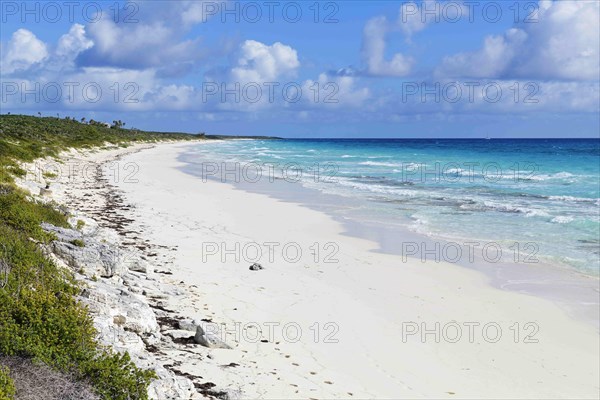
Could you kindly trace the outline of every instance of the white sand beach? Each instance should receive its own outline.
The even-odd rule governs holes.
[[[169,288],[168,292],[134,294],[158,301],[161,309],[173,320],[193,319],[207,329],[220,328],[218,334],[232,349],[208,348],[184,341],[175,346],[172,341],[157,341],[151,361],[193,381],[201,390],[225,389],[243,399],[321,399],[344,398],[371,399],[420,398],[599,398],[599,335],[594,325],[574,318],[549,300],[494,288],[485,274],[449,263],[427,262],[374,252],[378,243],[343,235],[344,227],[328,215],[294,203],[279,201],[266,195],[246,192],[226,183],[207,180],[182,172],[177,156],[189,146],[213,145],[199,142],[133,146],[129,148],[65,154],[63,167],[76,164],[81,172],[103,166],[105,186],[98,178],[73,180],[63,175],[52,187],[52,198],[86,215],[105,198],[121,198],[92,217],[108,224],[126,222],[121,245],[143,244],[157,274],[100,280],[126,290],[127,283],[148,281],[152,288]],[[162,337],[185,337],[185,331],[169,331],[158,317]],[[257,246],[262,247],[261,270],[250,270]],[[40,183],[20,182],[35,193]],[[138,357],[148,363],[147,352]]]
[[[129,183],[121,181],[117,184],[126,202],[134,206],[128,216],[146,239],[168,247],[160,256],[171,259],[169,280],[186,288],[190,295],[168,302],[170,309],[224,326],[226,342],[234,349],[205,349],[211,360],[199,361],[194,353],[178,358],[180,370],[217,383],[240,389],[245,398],[599,398],[599,342],[596,328],[573,319],[551,301],[492,288],[483,274],[447,263],[428,263],[372,252],[376,243],[342,235],[343,227],[327,215],[293,203],[278,201],[265,195],[243,192],[228,184],[202,180],[178,170],[177,154],[190,144],[166,144],[126,156],[119,162],[136,164],[137,172]],[[248,243],[262,244],[276,241],[273,260],[260,260],[265,270],[251,271],[241,251],[230,251],[222,262],[223,248],[235,249],[235,243],[251,251]],[[285,258],[281,249],[290,242],[302,250],[302,258],[296,262],[293,250]],[[325,262],[327,242],[339,248],[331,263]],[[249,324],[261,325],[263,342],[259,341]],[[310,248],[317,242],[322,252],[316,259]]]

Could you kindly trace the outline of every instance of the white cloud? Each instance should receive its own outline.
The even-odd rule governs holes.
[[[470,53],[461,53],[448,57],[444,58],[442,67],[436,71],[436,75],[451,76],[465,76],[478,78],[483,77],[501,77],[510,65],[512,61],[517,56],[519,49],[527,39],[528,34],[519,29],[511,28],[503,35],[493,35],[485,37],[483,48],[476,52]]]
[[[85,26],[78,24],[74,24],[70,29],[68,33],[61,36],[58,43],[55,53],[56,57],[65,64],[72,65],[75,59],[81,52],[90,48],[94,45],[94,42],[86,36]]]
[[[99,65],[114,66],[126,68],[145,68],[166,66],[170,64],[195,60],[201,53],[198,46],[200,40],[187,40],[179,41],[173,30],[162,22],[158,21],[147,23],[126,24],[122,23],[117,24],[110,18],[105,18],[100,21],[89,25],[88,28],[89,34],[94,43],[94,47],[86,54],[86,65]]]
[[[99,65],[123,68],[158,68],[166,75],[184,73],[207,56],[208,52],[206,48],[201,47],[202,40],[199,36],[189,40],[185,36],[194,25],[207,21],[211,16],[207,11],[216,4],[223,7],[226,2],[216,2],[183,0],[179,1],[137,1],[125,4],[118,14],[119,18],[116,21],[114,13],[107,13],[98,21],[88,24],[87,28],[89,36],[95,45],[81,56],[81,63],[86,66],[95,66]]]
[[[600,84],[596,82],[568,82],[560,81],[535,83],[527,80],[479,80],[474,83],[472,79],[460,80],[451,79],[438,82],[405,82],[401,92],[391,90],[386,93],[378,93],[375,97],[377,102],[376,111],[410,115],[431,115],[436,113],[461,114],[479,114],[527,115],[535,113],[597,113],[600,99]]]
[[[400,29],[409,40],[414,33],[422,31],[428,24],[445,21],[455,22],[460,19],[469,15],[469,9],[462,2],[452,1],[443,3],[433,0],[424,0],[419,4],[413,1],[403,2],[399,10],[397,24]]]
[[[371,92],[367,87],[357,88],[357,81],[354,77],[348,76],[332,76],[322,73],[317,80],[308,80],[303,83],[302,87],[303,97],[306,102],[312,105],[330,108],[354,108],[362,106],[371,96]]]
[[[212,17],[218,17],[221,11],[228,6],[229,0],[223,0],[216,2],[212,0],[179,0],[175,1],[165,0],[128,0],[120,14],[120,19],[137,20],[137,23],[148,23],[164,21],[172,21],[171,28],[174,30],[186,30],[193,25],[205,22]],[[128,7],[127,3],[132,3]]]
[[[392,29],[385,17],[376,17],[368,21],[364,29],[363,36],[363,45],[362,54],[367,66],[367,72],[372,75],[381,76],[407,76],[410,72],[414,61],[411,57],[405,56],[400,53],[396,53],[389,62],[385,60],[386,36],[387,32]]]
[[[600,25],[598,17],[600,13],[600,3],[596,1],[541,1],[535,22],[523,23],[516,27],[510,29],[502,35],[486,37],[482,48],[476,52],[461,53],[445,58],[436,72],[436,76],[508,78],[556,79],[565,80],[597,80],[600,73]]]
[[[385,16],[375,17],[366,22],[363,32],[362,57],[365,64],[367,74],[375,76],[400,77],[410,75],[415,61],[412,57],[399,53],[394,54],[389,61],[385,59],[386,46],[386,36],[390,33],[400,31],[404,36],[407,43],[411,42],[412,35],[422,30],[431,23],[449,21],[456,21],[469,15],[469,10],[460,2],[441,3],[435,0],[425,0],[419,3],[412,1],[402,3],[399,9],[397,20],[389,22]]]
[[[35,65],[40,63],[48,57],[48,50],[46,44],[37,38],[31,31],[24,29],[19,29],[13,33],[11,38],[2,52],[3,56],[1,60],[1,69],[4,74],[9,74],[18,71],[24,71]]]
[[[236,64],[231,70],[231,79],[236,82],[256,82],[260,83],[265,82],[273,82],[282,77],[287,77],[294,76],[300,65],[298,58],[297,51],[291,47],[278,42],[270,46],[254,40],[246,40],[240,47]]]

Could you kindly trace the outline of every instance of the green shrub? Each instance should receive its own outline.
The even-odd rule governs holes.
[[[79,239],[75,239],[70,242],[70,243],[76,246],[81,247],[85,247],[85,244],[83,240]]]
[[[14,383],[9,374],[9,369],[1,365],[0,366],[0,400],[11,400],[16,393]]]
[[[52,207],[52,205],[28,200],[25,192],[11,185],[0,185],[0,191],[4,193],[0,198],[0,222],[28,234],[37,240],[44,241],[48,239],[49,235],[42,230],[40,226],[41,222],[45,221],[57,226],[68,227],[67,218],[64,214]]]
[[[128,355],[113,354],[99,346],[95,339],[95,330],[87,309],[75,299],[81,290],[71,273],[61,269],[44,256],[36,244],[29,240],[27,234],[8,225],[0,224],[0,241],[3,245],[3,259],[11,267],[6,284],[0,291],[0,354],[9,356],[16,355],[33,358],[62,371],[71,371],[81,378],[89,379],[97,392],[105,399],[147,399],[146,387],[154,376],[153,372],[139,369],[131,362]]]
[[[120,354],[107,351],[103,354],[87,363],[82,363],[81,368],[82,374],[94,385],[96,392],[104,398],[113,400],[148,399],[147,388],[151,381],[157,377],[154,371],[138,369],[132,361],[128,353]]]
[[[71,272],[59,268],[50,260],[44,256],[35,241],[46,243],[54,237],[41,229],[40,224],[46,222],[62,227],[69,227],[67,212],[56,204],[38,202],[14,185],[14,176],[24,176],[26,171],[20,167],[20,162],[30,162],[43,157],[57,157],[60,152],[69,148],[89,148],[107,143],[123,147],[132,142],[172,139],[196,139],[193,135],[159,133],[120,129],[110,129],[103,126],[82,124],[76,121],[18,115],[0,115],[0,257],[2,264],[9,267],[3,274],[0,289],[0,356],[18,356],[39,361],[59,371],[67,372],[77,379],[90,381],[96,392],[105,399],[147,399],[147,385],[156,377],[154,372],[136,368],[128,354],[117,354],[99,345],[90,315],[86,307],[76,300],[81,288]],[[15,387],[5,368],[0,368],[0,400],[12,398]],[[83,240],[73,240],[73,245],[84,246]],[[78,220],[76,228],[81,229],[85,224]],[[44,177],[53,177],[49,172]]]
[[[78,220],[76,224],[76,228],[77,230],[81,230],[85,225],[85,221],[81,220]]]

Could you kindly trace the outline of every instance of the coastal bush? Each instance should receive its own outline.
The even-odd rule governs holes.
[[[2,223],[0,227],[0,242],[3,246],[2,258],[11,267],[5,284],[0,291],[0,354],[7,356],[18,355],[40,361],[61,371],[68,371],[80,379],[88,378],[99,395],[106,399],[146,399],[145,390],[155,374],[136,368],[127,355],[112,354],[108,349],[100,348],[96,341],[92,320],[86,308],[75,299],[81,289],[69,272],[58,268],[44,256],[36,244],[28,239],[28,235]]]
[[[14,383],[9,373],[9,369],[7,367],[0,365],[0,400],[12,400],[15,394],[15,388]]]
[[[69,227],[66,215],[55,208],[51,204],[47,204],[30,200],[24,191],[12,185],[5,185],[0,185],[0,212],[0,220],[2,224],[5,224],[25,233],[37,240],[44,241],[51,237],[40,226],[41,222],[48,222],[54,225],[62,227]]]
[[[71,119],[43,118],[15,115],[1,115],[0,120],[0,357],[21,358],[66,374],[76,382],[88,382],[101,398],[122,400],[147,399],[147,385],[156,377],[154,372],[137,368],[127,353],[117,354],[99,345],[89,312],[76,298],[82,289],[70,271],[58,267],[44,255],[39,245],[49,242],[54,237],[42,229],[40,225],[44,221],[65,228],[69,227],[67,212],[56,204],[35,201],[29,194],[14,185],[14,177],[25,175],[20,162],[30,162],[41,157],[56,157],[61,151],[71,147],[81,148],[105,145],[103,143],[122,144],[138,141],[152,141],[164,139],[190,139],[194,136],[179,134],[165,134],[110,128],[100,125],[87,125]],[[14,396],[15,386],[5,367],[0,369],[0,400]],[[84,245],[83,241],[74,241],[76,245]]]

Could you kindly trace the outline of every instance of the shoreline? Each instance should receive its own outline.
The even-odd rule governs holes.
[[[550,301],[492,288],[481,273],[446,263],[399,263],[395,256],[372,252],[377,246],[373,241],[345,236],[342,225],[329,216],[296,203],[282,202],[264,195],[245,192],[221,183],[204,182],[179,170],[177,156],[184,144],[160,144],[136,153],[124,151],[119,161],[138,166],[132,182],[113,182],[119,197],[118,218],[106,214],[104,223],[123,222],[121,242],[133,242],[129,247],[150,243],[141,253],[153,254],[147,262],[160,267],[155,281],[170,288],[153,300],[161,338],[155,345],[162,354],[153,355],[158,363],[180,373],[177,379],[193,381],[200,390],[226,393],[231,398],[392,398],[400,396],[449,398],[490,397],[549,398],[566,397],[597,398],[598,384],[597,331],[573,319]],[[230,258],[222,262],[220,251],[204,261],[209,245],[258,242],[297,243],[305,252],[298,262],[290,262],[278,252],[272,262],[263,263],[265,270],[250,272],[248,263]],[[445,327],[457,323],[498,324],[504,333],[494,344],[477,332],[474,339],[451,342],[445,333],[439,343],[423,333],[407,334],[407,327],[419,329],[424,322],[429,329],[437,323]],[[224,328],[219,334],[232,349],[211,349],[192,343],[180,327],[167,326],[174,321],[212,322]],[[296,342],[279,328],[272,333],[264,328],[256,341],[248,334],[249,324],[277,328],[274,323],[299,325],[303,334]],[[316,242],[322,245],[335,241],[339,248],[334,263],[316,262],[308,249]],[[53,195],[60,201],[79,207],[89,202],[88,192],[77,188],[61,197],[60,188]],[[536,343],[524,342],[526,323],[537,324]],[[517,344],[509,327],[520,324]],[[103,180],[112,172],[103,162]]]
[[[297,203],[282,202],[261,194],[245,192],[218,182],[206,182],[177,170],[183,164],[176,159],[185,145],[168,146],[125,158],[140,165],[139,184],[119,185],[144,219],[145,233],[172,246],[179,245],[174,255],[173,279],[186,280],[206,296],[207,306],[229,330],[237,323],[291,322],[300,325],[305,335],[314,333],[309,328],[320,323],[321,336],[318,344],[308,335],[295,344],[280,340],[252,343],[248,340],[235,341],[235,332],[226,335],[228,341],[263,369],[260,381],[258,372],[248,372],[256,381],[245,397],[290,398],[348,397],[350,392],[357,398],[423,397],[486,397],[489,392],[504,397],[594,397],[598,386],[594,377],[599,363],[589,355],[597,354],[597,332],[593,328],[573,319],[550,301],[491,287],[481,273],[446,263],[398,263],[398,257],[372,252],[378,245],[368,240],[345,236],[343,226],[329,216]],[[201,244],[273,243],[297,243],[304,252],[299,262],[288,262],[277,251],[272,262],[264,263],[265,271],[249,271],[247,262],[216,254],[203,262]],[[403,324],[426,323],[429,329],[437,323],[445,326],[453,322],[497,323],[504,331],[503,339],[496,343],[489,343],[480,337],[473,344],[464,339],[456,343],[423,340],[415,334],[402,341]],[[335,263],[315,262],[309,248],[315,243],[335,242],[339,247]],[[538,325],[539,343],[523,343],[523,326],[530,321]],[[338,343],[323,343],[323,327],[328,322],[336,323]],[[519,343],[514,343],[510,327],[521,323]],[[439,380],[431,383],[430,374],[436,369]],[[487,370],[489,363],[498,363],[492,374]],[[197,317],[202,317],[203,307],[197,307]],[[266,366],[277,368],[268,375]]]
[[[590,324],[600,331],[600,320],[599,277],[578,270],[571,266],[556,264],[541,260],[532,263],[511,261],[510,257],[525,256],[510,249],[509,245],[501,246],[508,256],[498,261],[489,261],[474,249],[466,247],[463,243],[478,243],[478,249],[487,244],[499,245],[497,242],[481,241],[474,238],[451,238],[446,235],[429,235],[417,232],[406,227],[408,220],[391,224],[378,220],[371,221],[367,214],[356,214],[352,211],[368,207],[364,199],[349,198],[338,194],[325,193],[317,189],[308,187],[298,182],[285,180],[279,177],[272,180],[247,181],[223,175],[222,170],[231,171],[227,165],[220,165],[218,173],[212,174],[210,170],[202,171],[191,160],[190,154],[182,152],[177,159],[185,164],[180,166],[180,170],[199,179],[205,175],[213,182],[227,184],[238,190],[265,195],[275,200],[299,204],[321,213],[325,213],[343,226],[344,230],[343,235],[366,240],[377,243],[378,248],[372,251],[384,254],[436,263],[442,261],[485,274],[492,286],[499,289],[530,295],[553,301],[575,318]],[[434,255],[427,254],[426,249],[434,249],[436,245],[443,247],[447,244],[460,247],[462,256],[455,260],[449,261],[441,255],[441,250],[436,251]],[[404,255],[401,244],[417,245],[416,255]],[[235,164],[235,168],[244,171]],[[407,252],[412,249],[407,246]]]

